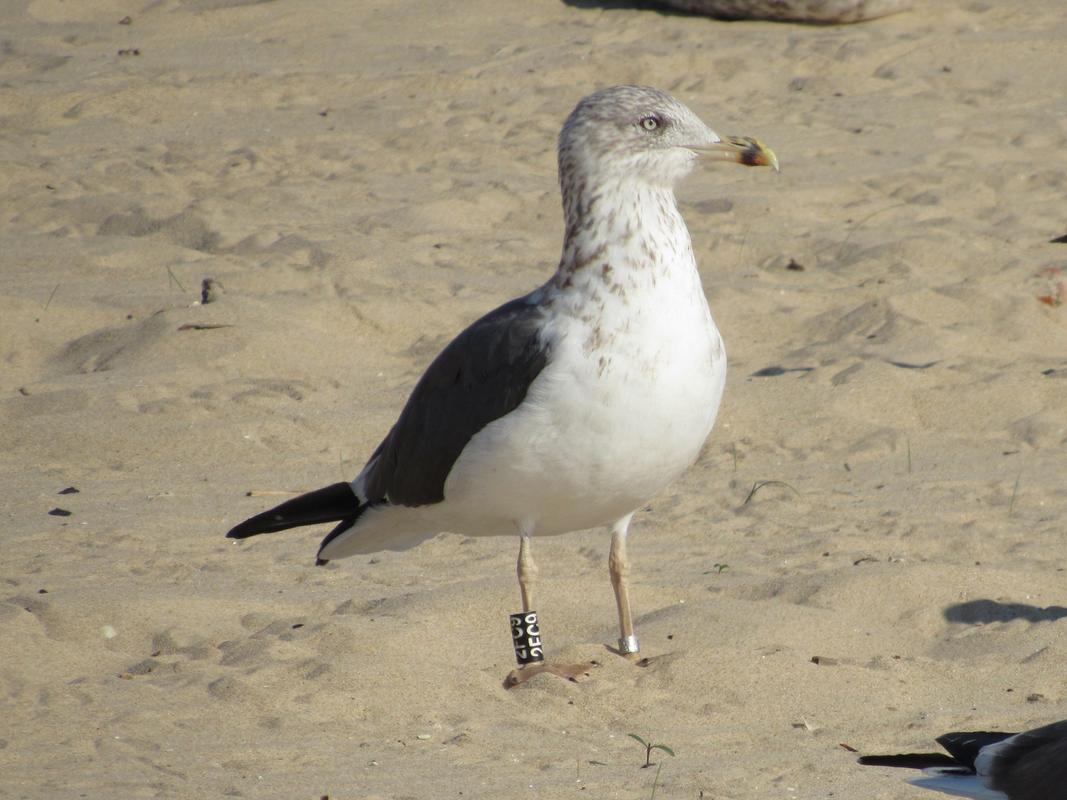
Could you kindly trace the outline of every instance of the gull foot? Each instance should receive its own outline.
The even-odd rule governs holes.
[[[517,668],[511,671],[505,679],[504,684],[505,688],[512,688],[521,684],[542,673],[548,673],[573,682],[577,682],[589,676],[592,670],[600,666],[599,662],[592,660],[575,664],[556,664],[546,663],[532,664]]]
[[[634,665],[642,668],[647,667],[651,664],[660,659],[663,655],[653,656],[647,656],[643,655],[639,652],[627,652],[619,648],[605,645],[606,650],[620,657]]]

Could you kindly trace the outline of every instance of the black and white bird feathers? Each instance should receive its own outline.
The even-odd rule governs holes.
[[[774,154],[752,138],[721,138],[671,95],[647,87],[623,86],[601,90],[581,100],[562,127],[558,145],[559,174],[566,232],[557,271],[543,286],[488,313],[457,336],[426,369],[396,422],[357,477],[296,498],[236,525],[227,536],[239,539],[298,526],[337,522],[320,546],[317,562],[387,549],[400,551],[442,531],[479,535],[519,533],[526,544],[530,537],[612,525],[613,573],[626,652],[636,651],[625,600],[625,538],[632,513],[694,463],[714,423],[725,381],[726,352],[707,305],[687,229],[672,190],[699,157],[778,169]]]
[[[865,765],[923,769],[923,776],[908,781],[914,785],[951,795],[979,800],[1067,800],[1067,719],[1021,733],[989,732],[956,732],[943,735],[936,740],[949,753],[921,753],[863,756],[858,761]]]

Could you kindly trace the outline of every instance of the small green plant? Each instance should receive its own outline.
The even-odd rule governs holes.
[[[652,766],[651,757],[652,751],[657,749],[662,751],[673,757],[675,756],[674,751],[666,745],[649,742],[637,734],[629,733],[628,736],[642,745],[645,749],[645,762],[642,768],[648,768]]]

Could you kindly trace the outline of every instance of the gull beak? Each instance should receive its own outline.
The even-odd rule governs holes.
[[[733,136],[713,143],[693,146],[688,148],[716,160],[731,161],[747,166],[772,166],[777,173],[779,169],[777,157],[771,149],[755,138]]]

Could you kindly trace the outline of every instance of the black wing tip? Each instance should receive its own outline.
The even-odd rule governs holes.
[[[1013,735],[1009,733],[984,732],[953,732],[941,735],[935,740],[949,753],[914,753],[884,754],[861,756],[857,760],[860,765],[917,769],[940,768],[955,768],[960,770],[962,774],[974,774],[974,763],[980,750],[986,746]]]
[[[243,539],[259,534],[276,532],[295,527],[332,522],[358,515],[361,505],[350,484],[346,482],[339,482],[296,497],[244,521],[235,526],[226,534],[226,538]]]
[[[936,741],[943,747],[962,765],[973,768],[981,749],[1016,735],[1012,732],[978,731],[960,731],[947,733],[937,737]]]
[[[245,539],[259,534],[276,532],[301,525],[313,523],[289,519],[282,513],[278,513],[281,506],[254,516],[236,525],[226,534],[226,538],[237,539]]]
[[[261,515],[257,515],[242,522],[235,526],[226,534],[226,538],[235,539],[244,539],[262,533],[267,532],[267,528],[262,524]]]
[[[871,755],[861,756],[856,760],[859,764],[867,766],[878,766],[899,768],[922,769],[933,767],[957,767],[961,766],[955,759],[942,753],[905,753],[889,755]]]

